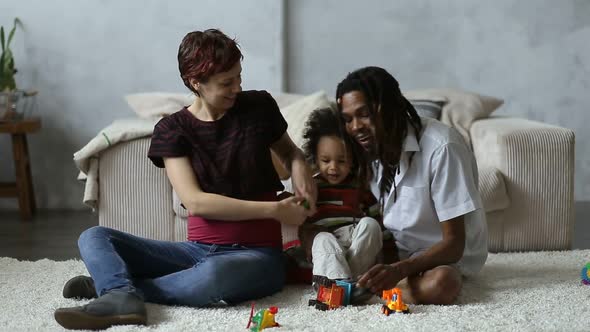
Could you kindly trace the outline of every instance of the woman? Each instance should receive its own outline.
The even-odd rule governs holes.
[[[284,282],[284,264],[281,249],[281,223],[300,225],[315,209],[315,185],[301,151],[294,145],[286,132],[287,125],[272,97],[266,91],[241,91],[241,53],[236,42],[218,30],[193,31],[184,37],[178,52],[179,70],[184,83],[197,97],[192,105],[162,119],[155,127],[148,156],[157,167],[165,167],[169,180],[188,212],[188,242],[167,242],[145,239],[104,227],[94,227],[84,232],[78,239],[81,255],[92,278],[81,276],[73,278],[64,287],[64,297],[99,297],[85,306],[55,310],[55,318],[63,327],[75,329],[100,329],[122,324],[145,324],[147,319],[144,302],[197,307],[222,304],[232,304],[270,295],[282,289]],[[272,150],[291,171],[296,196],[278,202],[276,192],[283,189],[271,160]],[[310,203],[309,211],[301,204],[305,199]]]

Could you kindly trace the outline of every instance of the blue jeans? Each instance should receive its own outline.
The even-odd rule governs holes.
[[[84,231],[79,238],[78,244],[82,258],[95,284],[96,291],[99,296],[114,289],[133,293],[152,303],[198,307],[216,304],[222,301],[233,304],[270,295],[281,290],[285,280],[284,258],[281,249],[265,247],[247,248],[236,244],[229,246],[203,244],[196,242],[174,242],[151,240],[101,226],[97,226]]]

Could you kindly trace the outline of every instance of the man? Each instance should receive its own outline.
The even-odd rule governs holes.
[[[338,109],[341,113],[348,133],[362,146],[369,156],[368,172],[371,189],[382,205],[385,227],[393,233],[400,259],[392,264],[379,264],[374,266],[358,280],[357,286],[368,288],[375,293],[395,287],[401,287],[408,302],[426,304],[450,304],[457,298],[462,286],[462,277],[477,273],[484,264],[487,257],[487,225],[477,186],[478,176],[476,162],[471,151],[457,131],[433,119],[421,118],[410,103],[401,93],[398,82],[386,70],[376,67],[365,67],[352,72],[338,85],[336,95]]]

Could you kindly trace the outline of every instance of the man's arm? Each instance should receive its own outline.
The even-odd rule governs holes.
[[[303,153],[293,142],[286,131],[279,140],[272,144],[271,148],[272,152],[276,154],[285,168],[290,172],[294,191],[296,196],[303,197],[308,201],[310,208],[309,215],[315,214],[315,204],[317,196],[317,188],[313,179],[311,170],[309,166],[306,162]]]
[[[414,275],[441,265],[449,265],[457,262],[462,258],[465,245],[465,234],[464,217],[460,216],[453,219],[445,221],[440,223],[443,235],[443,239],[427,250],[422,255],[400,262],[401,268],[405,277]]]
[[[384,264],[377,264],[362,276],[356,284],[360,287],[370,288],[372,292],[377,292],[395,287],[403,279],[409,276],[413,276],[441,265],[449,265],[458,262],[463,255],[465,244],[465,235],[464,216],[460,216],[440,223],[443,237],[440,241],[427,250],[421,255],[397,262],[390,265]]]

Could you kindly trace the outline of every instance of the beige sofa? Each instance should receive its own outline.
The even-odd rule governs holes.
[[[566,250],[571,248],[573,220],[574,135],[571,130],[528,120],[504,117],[489,117],[473,121],[468,132],[480,171],[480,190],[484,202],[489,230],[489,248],[491,252],[550,250]],[[149,136],[120,143],[105,150],[99,155],[98,172],[98,204],[99,224],[129,232],[141,236],[162,240],[181,241],[186,239],[186,211],[182,208],[167,179],[164,170],[155,167],[146,156],[150,141]],[[290,127],[290,133],[301,128],[301,113],[286,117]],[[281,110],[298,99],[297,95],[276,96]],[[284,228],[283,237],[290,240],[295,234],[293,228]]]

